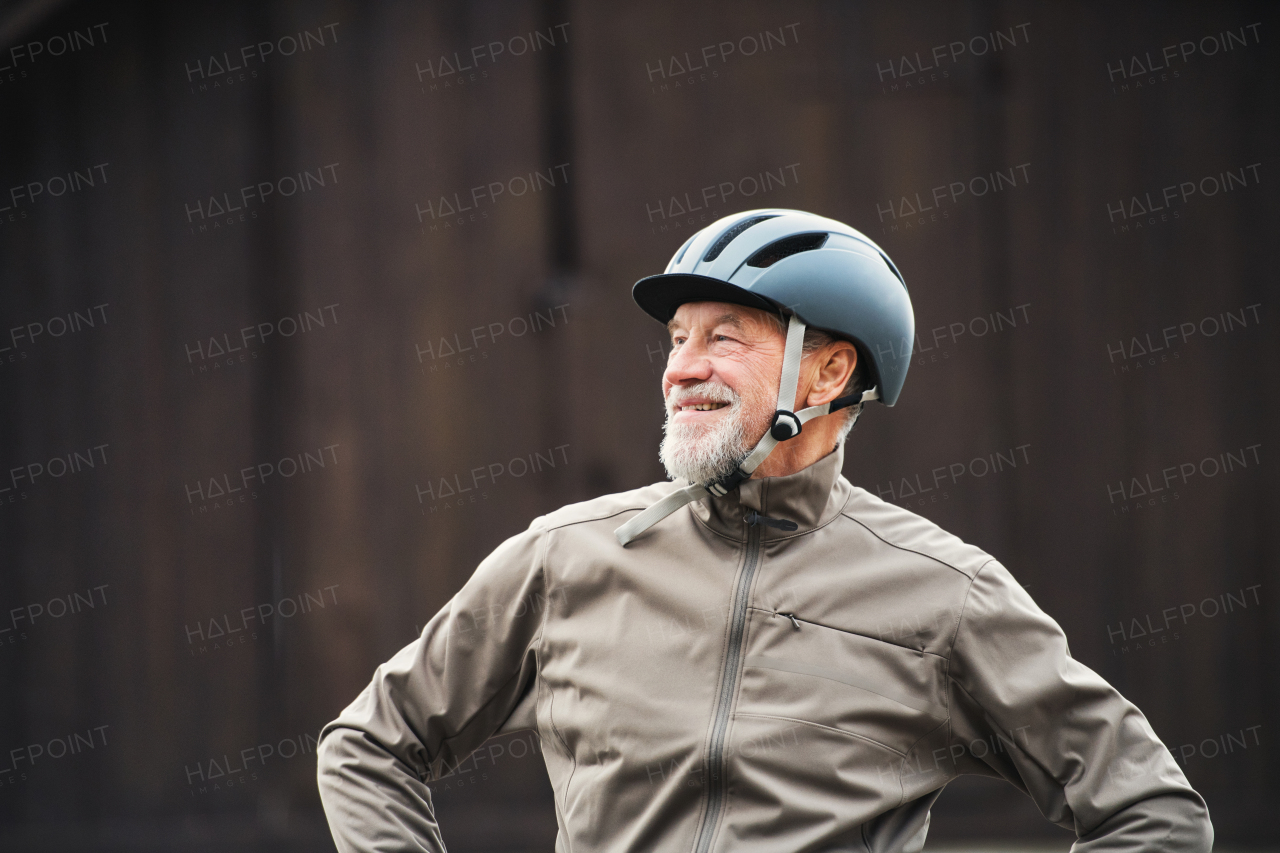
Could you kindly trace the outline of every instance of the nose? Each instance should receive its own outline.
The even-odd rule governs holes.
[[[663,377],[663,386],[664,396],[672,386],[696,383],[706,381],[712,376],[713,370],[710,355],[704,343],[692,335],[681,345],[671,351]]]

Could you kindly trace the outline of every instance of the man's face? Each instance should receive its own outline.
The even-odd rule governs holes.
[[[692,302],[680,307],[668,325],[672,347],[663,379],[666,421],[660,457],[669,476],[706,484],[733,471],[766,432],[775,409],[786,337],[757,309],[720,302]]]

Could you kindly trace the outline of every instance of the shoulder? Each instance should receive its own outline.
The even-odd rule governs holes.
[[[627,491],[605,495],[585,501],[566,505],[554,511],[534,519],[529,530],[550,531],[591,522],[617,518],[631,511],[640,511],[655,503],[682,485],[676,482],[660,482]]]
[[[889,547],[920,555],[957,571],[972,579],[986,564],[994,562],[994,558],[981,549],[944,530],[934,523],[906,509],[887,502],[859,487],[850,485],[850,495],[841,512],[844,517],[864,528],[868,533]]]

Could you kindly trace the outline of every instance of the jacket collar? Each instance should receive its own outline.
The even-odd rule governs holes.
[[[787,476],[747,480],[731,493],[721,497],[708,496],[690,504],[690,509],[699,521],[716,533],[744,541],[747,529],[744,518],[752,510],[763,515],[795,522],[799,528],[793,532],[761,525],[761,541],[782,539],[802,534],[825,524],[838,514],[848,499],[849,486],[841,478],[844,444],[840,442],[832,452],[804,469]]]

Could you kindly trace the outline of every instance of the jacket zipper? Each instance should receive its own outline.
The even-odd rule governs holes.
[[[737,686],[737,675],[744,636],[748,601],[752,581],[759,562],[760,540],[760,527],[754,523],[747,527],[746,555],[743,568],[737,579],[731,609],[731,620],[728,647],[712,731],[708,762],[708,800],[707,811],[694,849],[695,853],[708,853],[724,803],[726,783],[724,768],[724,742],[727,732],[728,720]]]

